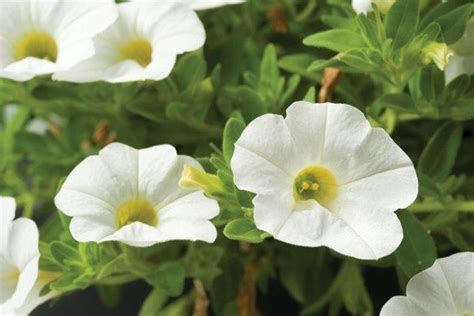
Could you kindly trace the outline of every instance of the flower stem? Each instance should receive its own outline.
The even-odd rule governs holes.
[[[445,204],[441,203],[437,201],[426,201],[422,202],[415,203],[406,209],[414,213],[438,212],[446,211],[465,212],[474,212],[474,201],[457,201]]]

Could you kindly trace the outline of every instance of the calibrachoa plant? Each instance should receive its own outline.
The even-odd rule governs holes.
[[[82,295],[95,290],[103,305],[118,313],[125,309],[141,316],[168,315],[305,315],[474,316],[474,3],[463,0],[136,0],[0,0],[0,315],[53,315],[59,305],[80,304]],[[144,285],[144,294],[130,292],[131,283]],[[129,296],[139,297],[142,304],[133,307]]]

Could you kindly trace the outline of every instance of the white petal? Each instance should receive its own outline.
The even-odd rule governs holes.
[[[133,3],[122,3],[118,5],[119,17],[113,25],[94,39],[96,54],[89,59],[82,62],[68,71],[59,72],[54,75],[54,79],[81,82],[89,82],[102,80],[113,83],[146,80],[146,79],[159,80],[166,78],[170,73],[175,63],[177,55],[200,48],[204,44],[205,36],[204,28],[197,15],[188,7],[170,2],[158,4],[149,2],[137,1]],[[136,38],[137,36],[148,40],[153,48],[152,61],[146,68],[134,61],[130,60],[120,61],[118,57],[120,48],[128,40]]]
[[[449,60],[448,64],[445,69],[445,76],[446,84],[450,83],[454,79],[464,74],[470,75],[474,74],[474,56],[465,56],[453,55]]]
[[[358,201],[391,210],[408,207],[416,199],[418,192],[418,181],[415,169],[410,159],[393,141],[382,129],[373,129],[363,143],[345,163],[349,169],[345,178],[352,179],[339,187],[339,195],[347,201]]]
[[[391,316],[400,315],[401,312],[406,312],[402,315],[412,316],[423,315],[462,315],[474,313],[474,286],[474,253],[464,252],[460,253],[444,258],[436,260],[433,266],[417,274],[408,282],[407,289],[407,297],[394,297],[386,303],[382,309],[381,316]],[[424,313],[419,312],[424,309]]]
[[[165,220],[160,224],[159,228],[161,233],[166,236],[170,236],[168,240],[188,240],[195,241],[199,240],[204,241],[209,243],[213,243],[216,239],[217,235],[217,231],[214,225],[208,220],[195,219],[170,218]]]
[[[422,309],[418,306],[411,302],[410,299],[404,296],[395,296],[390,299],[383,307],[379,316],[435,316],[427,312]]]
[[[235,144],[235,150],[231,162],[232,169],[234,173],[236,185],[241,189],[251,191],[258,194],[268,194],[273,192],[290,191],[294,175],[305,166],[303,155],[299,155],[298,148],[283,118],[279,115],[267,114],[257,118],[248,125],[238,140]]]
[[[462,253],[458,253],[445,258],[438,259],[437,261],[449,286],[449,289],[453,298],[455,298],[456,305],[458,312],[465,313],[473,313],[474,311],[474,264],[474,252],[464,252]]]
[[[313,164],[318,164],[321,162],[322,154],[324,151],[326,126],[328,111],[328,104],[317,104],[302,101],[294,103],[288,107],[285,120],[293,138],[298,147],[298,155],[303,156],[306,166]]]
[[[11,260],[13,264],[21,270],[37,257],[39,257],[39,251],[38,247],[39,237],[38,229],[36,225],[31,219],[21,218],[14,221],[13,222],[10,228],[8,239],[8,256]]]
[[[159,52],[173,52],[177,54],[195,50],[203,46],[206,38],[204,27],[198,16],[194,11],[190,10],[184,6],[177,5],[170,8],[169,11],[162,14],[158,20],[154,19],[153,21],[152,27],[148,27],[148,31],[153,39],[154,45],[154,49]]]
[[[216,200],[206,197],[203,192],[195,191],[175,200],[158,211],[159,215],[159,220],[163,220],[176,218],[187,219],[211,219],[219,214],[219,207]]]
[[[113,234],[105,237],[99,242],[112,241],[119,241],[134,247],[148,247],[157,243],[175,239],[172,236],[166,235],[160,232],[157,228],[144,224],[140,222],[135,222],[124,226]]]
[[[39,260],[39,255],[34,258],[25,265],[21,271],[15,292],[12,297],[10,303],[13,307],[17,308],[22,306],[24,304],[27,297],[34,286],[37,279],[38,274]]]
[[[253,200],[254,208],[254,219],[257,227],[262,230],[268,232],[274,236],[278,235],[293,211],[294,203],[289,191],[285,194],[279,195],[267,195],[269,196],[258,194]],[[290,242],[289,240],[281,240],[283,241]]]
[[[62,211],[69,216],[113,213],[115,209],[128,199],[132,197],[136,197],[138,192],[138,151],[128,146],[120,144],[110,144],[101,151],[98,156],[90,156],[77,165],[67,178],[55,199],[56,206]]]
[[[177,164],[178,160],[178,156],[174,147],[170,145],[159,145],[148,148],[139,150],[138,155],[140,169],[139,170],[139,181],[138,186],[139,194],[145,197],[156,205],[163,201],[171,190],[175,188],[172,184],[167,182],[180,176]]]
[[[237,4],[245,2],[245,0],[182,0],[183,3],[189,3],[190,7],[194,9],[195,10],[199,10],[210,9],[219,7],[230,4]]]
[[[450,315],[461,314],[474,311],[474,304],[472,301],[474,274],[474,254],[457,254],[453,256],[435,261],[432,267],[414,276],[409,282],[407,286],[407,295],[414,303],[428,311],[445,315]],[[473,308],[469,310],[461,310],[468,307]],[[456,306],[460,303],[464,306]]]
[[[76,216],[71,219],[70,226],[70,231],[74,239],[80,242],[95,242],[114,234],[117,229],[114,220],[113,216],[96,215],[92,216]]]
[[[3,227],[6,227],[10,225],[10,224],[13,220],[15,216],[16,203],[14,198],[10,197],[8,197],[0,196],[0,224],[2,228],[1,232],[4,232]]]
[[[367,13],[372,11],[372,5],[371,7],[372,1],[370,0],[352,0],[352,6],[354,11],[358,14],[363,13]]]
[[[403,238],[403,232],[401,224],[396,214],[391,209],[386,209],[361,202],[349,200],[339,200],[330,207],[330,211],[344,223],[345,229],[335,236],[328,236],[328,246],[343,254],[355,257],[361,259],[377,259],[389,255],[398,248]],[[332,244],[341,241],[341,246]]]
[[[153,80],[160,80],[168,77],[172,70],[176,62],[176,54],[172,52],[158,51],[154,53],[153,62],[145,68],[144,73],[144,79]]]

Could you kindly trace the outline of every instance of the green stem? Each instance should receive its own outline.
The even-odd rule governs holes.
[[[445,204],[441,203],[437,201],[425,201],[412,204],[407,210],[408,210],[414,213],[438,212],[446,211],[465,212],[474,212],[474,201],[457,201]]]
[[[97,284],[106,285],[118,285],[128,283],[136,280],[140,278],[135,275],[131,274],[127,274],[123,275],[111,276],[98,281]]]

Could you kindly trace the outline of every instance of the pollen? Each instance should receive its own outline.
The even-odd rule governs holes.
[[[337,195],[338,185],[335,176],[326,168],[319,166],[310,166],[300,171],[295,178],[293,184],[293,195],[296,202],[306,201],[307,200],[315,200],[319,203],[324,206],[328,205]]]
[[[144,67],[148,66],[152,60],[152,51],[153,51],[151,43],[147,39],[141,38],[136,38],[131,40],[130,40],[123,45],[120,49],[119,54],[119,58],[121,61],[128,60],[132,60]]]
[[[117,211],[116,216],[116,224],[118,228],[125,226],[134,222],[140,222],[152,226],[156,226],[158,221],[157,216],[157,212],[154,206],[148,201],[144,199],[131,199],[120,206]]]
[[[18,39],[14,45],[14,50],[13,55],[16,60],[21,60],[28,57],[33,57],[41,59],[48,60],[52,62],[56,62],[58,53],[58,49],[55,39],[45,32],[33,31],[25,34]]]

